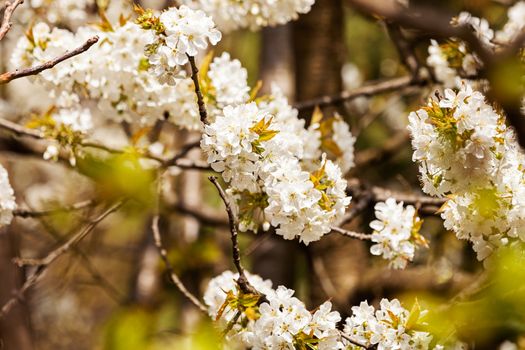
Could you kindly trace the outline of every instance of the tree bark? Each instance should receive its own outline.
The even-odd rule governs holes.
[[[344,11],[342,0],[318,0],[309,13],[301,16],[293,25],[293,34],[295,73],[296,100],[300,101],[337,93],[342,90],[342,84],[341,71],[344,60],[345,47],[344,42]]]
[[[326,95],[341,93],[343,86],[341,72],[345,57],[344,30],[344,9],[342,0],[318,0],[309,13],[300,17],[298,21],[293,24],[293,35],[295,74],[296,100],[303,101]],[[313,308],[331,297],[335,304],[344,305],[348,296],[353,294],[357,286],[361,270],[366,266],[366,254],[363,242],[333,234],[323,237],[321,241],[311,244],[304,252],[309,263],[310,291],[310,303]],[[303,111],[301,117],[309,121],[312,109]],[[329,114],[334,111],[326,108],[324,113]]]

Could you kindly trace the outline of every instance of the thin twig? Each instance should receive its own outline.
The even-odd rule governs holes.
[[[238,242],[237,219],[233,211],[230,201],[229,201],[225,192],[215,176],[207,177],[214,185],[217,189],[221,198],[225,205],[229,220],[232,245],[232,255],[234,264],[238,272],[239,276],[237,280],[239,287],[243,293],[258,294],[262,297],[258,300],[261,302],[266,301],[266,297],[256,290],[249,282],[245,274],[244,269],[241,264],[240,257],[241,256]]]
[[[0,319],[6,316],[12,308],[18,301],[23,299],[25,292],[36,283],[37,283],[49,266],[59,257],[73,247],[89,234],[102,220],[117,210],[123,205],[124,201],[120,201],[110,207],[84,227],[82,230],[66,242],[51,252],[43,259],[20,259],[16,262],[20,265],[25,265],[26,263],[36,266],[36,270],[24,283],[20,289],[16,291],[14,296],[4,304],[0,310]]]
[[[338,227],[331,227],[331,230],[335,232],[340,233],[341,235],[362,240],[370,240],[372,239],[372,235],[368,234],[360,233],[343,229]]]
[[[189,62],[191,67],[192,74],[191,77],[193,81],[194,85],[195,93],[196,93],[200,119],[203,124],[208,124],[206,107],[204,101],[201,89],[200,90],[199,75],[199,71],[196,64],[193,56],[188,55]]]
[[[196,147],[194,142],[182,147],[180,152],[171,158],[165,159],[155,156],[149,153],[140,154],[140,157],[158,162],[163,167],[176,166],[182,169],[189,169],[205,171],[211,170],[210,166],[207,162],[182,158],[185,155],[192,149]],[[40,131],[27,128],[12,122],[6,119],[0,118],[0,128],[4,129],[18,136],[23,136],[41,140],[46,140],[45,136]],[[88,148],[95,148],[113,154],[126,154],[125,150],[109,147],[90,140],[86,140],[81,142],[80,146]]]
[[[342,331],[340,331],[340,333],[341,337],[353,344],[363,348],[366,349],[373,349],[373,347],[370,347],[354,339],[346,334]]]
[[[207,178],[214,184],[217,189],[221,198],[225,205],[228,216],[230,229],[231,233],[232,249],[233,261],[236,268],[238,272],[240,277],[245,277],[244,269],[241,264],[240,257],[240,253],[239,248],[238,241],[237,220],[233,212],[230,201],[228,200],[227,196],[222,187],[215,176],[211,176]]]
[[[40,131],[32,129],[27,128],[15,123],[3,118],[0,118],[0,128],[7,130],[14,134],[18,136],[24,136],[36,139],[44,139],[44,136]]]
[[[98,41],[98,37],[96,36],[89,39],[81,46],[71,51],[67,51],[62,55],[44,63],[36,66],[24,69],[18,69],[14,71],[4,73],[0,75],[0,84],[6,84],[15,79],[38,74],[41,72],[52,68],[58,64],[70,58],[78,55],[86,51]]]
[[[180,279],[176,274],[171,263],[168,258],[166,249],[163,246],[162,240],[159,228],[159,214],[154,214],[152,221],[152,230],[155,244],[164,263],[169,273],[170,278],[172,282],[186,298],[192,302],[197,308],[205,314],[208,314],[207,308],[200,302],[198,298],[191,293],[185,286]]]
[[[155,245],[169,273],[170,278],[172,282],[186,298],[192,302],[197,308],[205,314],[209,314],[205,306],[199,299],[188,290],[175,272],[171,263],[168,257],[167,250],[164,248],[159,226],[160,214],[160,202],[162,198],[162,186],[161,177],[159,176],[157,180],[157,198],[155,204],[151,227]]]
[[[98,271],[98,270],[81,248],[77,246],[72,247],[72,252],[78,256],[84,262],[82,265],[92,277],[106,293],[107,295],[117,303],[122,303],[124,299],[122,294],[107,280],[103,274]],[[53,226],[47,222],[43,217],[39,217],[40,224],[44,227],[46,232],[50,234],[55,240],[56,242],[60,243],[61,239],[59,233],[55,230]]]
[[[193,142],[192,142],[182,146],[178,153],[170,159],[163,161],[163,166],[166,167],[177,165],[177,162],[185,156],[192,150],[196,148],[200,147],[200,140],[197,141]]]
[[[25,1],[23,0],[15,0],[13,1],[6,1],[4,11],[3,18],[0,27],[0,41],[2,40],[11,28],[12,25],[11,20],[13,13],[19,5],[20,5]]]
[[[185,205],[179,202],[173,205],[170,209],[171,209],[183,215],[187,215],[192,217],[198,221],[202,224],[215,227],[229,228],[229,223],[227,217],[224,215],[220,215],[217,213],[206,209],[209,209],[202,206],[198,208]]]
[[[420,69],[420,64],[418,59],[411,45],[407,40],[403,34],[400,27],[395,24],[387,23],[386,26],[392,42],[394,43],[399,54],[400,59],[403,63],[408,69],[413,77],[417,77],[419,73]]]
[[[357,152],[355,156],[355,169],[361,169],[366,166],[379,163],[389,158],[398,154],[400,149],[407,145],[410,139],[408,132],[402,131],[397,133],[384,142],[383,146],[376,148],[371,148]]]
[[[124,199],[115,204],[110,207],[97,217],[95,219],[91,220],[89,224],[85,226],[83,230],[76,234],[63,244],[51,252],[45,257],[41,259],[25,259],[23,258],[15,259],[15,263],[20,266],[26,265],[37,266],[48,266],[63,254],[75,246],[87,236],[101,221],[109,215],[117,210],[124,204]]]
[[[310,109],[316,106],[322,107],[336,104],[354,99],[361,96],[371,96],[382,93],[393,91],[411,86],[421,85],[422,82],[413,79],[413,77],[408,76],[373,82],[368,84],[351,90],[342,92],[336,95],[329,95],[309,100],[296,103],[294,107],[300,110]]]

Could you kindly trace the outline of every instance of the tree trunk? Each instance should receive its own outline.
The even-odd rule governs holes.
[[[293,39],[294,49],[296,100],[302,101],[340,92],[343,88],[341,72],[345,57],[344,32],[344,8],[341,0],[317,0],[310,13],[300,17],[298,21],[293,24]],[[362,242],[333,234],[323,237],[321,241],[313,243],[304,251],[309,262],[310,290],[310,303],[313,308],[331,297],[333,302],[340,307],[346,304],[346,298],[353,293],[358,283],[360,272],[364,267],[366,259],[365,247]],[[311,110],[302,112],[301,116],[309,121]],[[325,114],[333,113],[330,109],[326,109]]]

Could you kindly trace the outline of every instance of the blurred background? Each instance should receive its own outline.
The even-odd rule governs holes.
[[[201,348],[212,348],[216,344],[213,331],[196,309],[170,282],[153,241],[151,230],[152,204],[146,193],[143,201],[126,203],[123,208],[98,225],[93,233],[74,250],[62,256],[46,272],[42,280],[24,294],[10,312],[0,322],[0,349],[105,349],[109,350],[184,349],[184,336],[197,335]],[[430,248],[421,250],[406,270],[390,270],[382,259],[370,256],[368,243],[332,234],[306,247],[296,241],[285,241],[272,233],[240,234],[242,258],[247,270],[272,280],[274,284],[293,288],[311,310],[329,298],[344,317],[350,313],[350,307],[366,299],[373,303],[383,297],[401,297],[410,305],[416,295],[428,306],[436,307],[477,283],[482,268],[470,246],[444,229],[440,217],[427,210],[422,233],[429,241]],[[293,103],[357,88],[365,82],[409,75],[391,38],[392,33],[382,21],[358,12],[342,0],[317,0],[311,11],[288,24],[255,32],[237,31],[226,35],[215,50],[216,55],[227,50],[247,68],[251,85],[263,80],[262,92],[269,92],[271,83],[278,84]],[[161,229],[170,260],[176,272],[194,294],[201,296],[209,279],[232,267],[230,242],[226,213],[214,187],[207,180],[208,172],[190,170],[169,174],[161,210]],[[324,109],[325,114],[339,112],[349,124],[356,139],[356,164],[349,181],[354,192],[365,186],[377,186],[410,195],[420,195],[417,166],[411,161],[412,153],[406,128],[408,113],[419,107],[437,87],[431,84],[423,87],[414,87],[370,97],[362,97]],[[28,145],[0,130],[0,160],[9,172],[19,206],[36,210],[45,210],[92,199],[97,201],[107,195],[107,189],[125,183],[129,191],[137,190],[147,174],[109,173],[116,183],[100,184],[73,170],[67,164],[47,162],[25,149]],[[41,217],[18,218],[0,233],[0,305],[4,304],[34,271],[31,267],[19,268],[11,261],[15,257],[42,257],[90,221],[97,209],[95,203],[79,210],[59,212]],[[0,71],[11,69],[8,62],[16,40],[30,24],[38,19],[69,29],[97,21],[97,2],[90,0],[66,1],[26,0],[14,17],[14,28],[0,45]],[[476,349],[494,349],[505,339],[519,341],[519,334],[525,330],[519,307],[517,319],[502,311],[517,304],[523,295],[518,293],[510,303],[464,307],[455,313],[460,321],[468,325],[463,334],[470,340],[483,336]],[[24,78],[9,85],[0,85],[0,117],[16,121],[27,120],[27,116],[47,106],[47,94]],[[473,0],[459,1],[426,1],[453,16],[464,10],[485,18],[497,29],[506,22],[506,10],[512,1]],[[164,125],[158,137],[174,148],[199,139],[199,135]],[[126,130],[119,125],[100,127],[94,137],[119,146],[127,143]],[[368,224],[374,215],[372,202],[346,228],[369,234]],[[109,20],[117,21],[120,13],[131,14],[131,5],[128,1],[107,0]],[[409,38],[420,61],[424,63],[429,42],[409,31],[402,34]],[[501,262],[504,275],[525,276],[515,260]],[[159,9],[172,5],[167,1],[142,1],[141,6]],[[299,112],[308,121],[313,109],[305,108]],[[485,292],[498,301],[499,288]],[[490,318],[500,321],[496,325],[479,323]],[[199,149],[190,152],[189,157],[200,159]],[[517,280],[501,277],[503,286]],[[436,324],[445,324],[447,319],[438,319]]]

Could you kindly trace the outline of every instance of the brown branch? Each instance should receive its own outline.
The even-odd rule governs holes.
[[[347,237],[354,238],[361,240],[370,240],[372,239],[372,235],[368,234],[360,233],[343,229],[338,227],[331,227],[331,230],[340,234]]]
[[[105,277],[95,266],[81,248],[75,245],[72,249],[72,252],[80,258],[83,262],[82,267],[84,267],[91,276],[99,285],[106,293],[109,297],[119,304],[123,302],[124,299],[122,295]],[[45,228],[45,232],[49,233],[55,240],[59,244],[62,238],[52,225],[47,222],[43,217],[39,217],[39,223]]]
[[[61,56],[55,58],[42,64],[32,67],[24,69],[18,69],[14,71],[4,73],[0,75],[0,85],[6,84],[15,79],[38,74],[41,72],[52,68],[58,64],[70,58],[78,55],[86,51],[98,41],[98,37],[96,36],[89,39],[81,46],[71,51],[67,51]]]
[[[178,153],[170,159],[163,161],[163,166],[166,167],[177,165],[177,162],[185,156],[192,150],[196,148],[200,147],[200,140],[198,141],[192,142],[182,146]]]
[[[397,154],[401,148],[408,144],[410,138],[408,132],[401,131],[397,133],[387,140],[382,147],[376,148],[372,148],[357,152],[355,156],[355,169],[362,169],[363,167],[379,163]]]
[[[228,219],[225,215],[220,215],[215,212],[202,207],[198,208],[194,207],[186,206],[180,203],[176,203],[171,209],[183,215],[187,215],[193,217],[202,224],[215,227],[229,228],[229,224]]]
[[[408,193],[393,191],[377,186],[367,186],[357,178],[353,178],[348,181],[347,193],[353,197],[351,206],[342,219],[340,225],[346,224],[350,222],[372,204],[384,201],[391,197],[398,201],[402,201],[406,204],[411,204],[417,206],[420,213],[428,215],[435,215],[441,206],[446,202],[446,198],[437,198],[428,196],[421,194]]]
[[[167,252],[163,245],[161,236],[159,228],[159,214],[155,214],[152,220],[152,230],[155,244],[164,263],[169,273],[170,278],[172,282],[186,298],[192,302],[197,308],[205,314],[208,314],[207,308],[201,303],[199,299],[188,290],[174,271],[173,267],[168,257]]]
[[[15,0],[11,1],[7,0],[5,4],[4,12],[2,21],[0,27],[0,41],[3,39],[11,28],[12,25],[11,20],[13,13],[19,5],[20,5],[25,1],[23,0]]]
[[[44,139],[44,135],[40,132],[37,130],[27,128],[3,118],[0,118],[0,128],[2,128],[9,131],[14,134],[18,136],[25,136],[30,137],[36,139]]]
[[[379,187],[375,186],[370,189],[373,195],[374,201],[385,201],[390,197],[394,198],[398,201],[402,201],[405,203],[403,204],[422,205],[441,206],[446,202],[446,198],[439,198],[427,196],[423,194],[406,193],[402,192],[393,191]]]
[[[148,153],[141,154],[141,157],[155,161],[161,164],[162,167],[176,166],[182,169],[189,169],[205,171],[211,170],[210,166],[207,162],[182,158],[185,155],[192,149],[196,147],[194,143],[192,143],[182,147],[181,151],[173,157],[169,159],[164,159]],[[27,128],[0,117],[0,128],[4,129],[18,136],[23,136],[41,140],[47,140],[43,134],[37,130]],[[89,140],[85,140],[79,145],[83,147],[99,149],[112,154],[123,154],[127,151],[106,146]],[[68,159],[65,159],[66,163],[68,163]],[[39,152],[38,157],[42,156]]]
[[[197,308],[205,314],[208,314],[206,306],[194,295],[188,290],[175,272],[171,263],[168,257],[167,251],[163,245],[162,238],[159,227],[160,213],[160,202],[162,198],[162,184],[160,176],[157,180],[157,199],[155,204],[151,227],[155,245],[169,273],[170,278],[172,282],[186,298],[192,302]]]
[[[483,61],[492,55],[491,50],[486,47],[475,34],[469,25],[455,26],[450,23],[452,16],[448,14],[444,13],[433,7],[418,5],[412,5],[408,7],[403,6],[396,0],[346,0],[350,5],[357,10],[367,15],[378,16],[382,17],[389,21],[405,27],[416,29],[432,34],[432,37],[448,38],[453,37],[459,38],[467,42]]]
[[[350,222],[368,207],[374,200],[373,195],[370,191],[352,190],[352,201],[351,206],[345,214],[342,219],[340,225],[343,225]]]
[[[240,277],[245,277],[244,269],[241,264],[240,259],[240,254],[238,242],[237,219],[233,212],[231,204],[227,197],[227,196],[222,187],[215,176],[207,177],[213,184],[217,189],[222,200],[225,205],[228,216],[230,229],[231,233],[232,249],[233,259],[234,264],[238,272]]]
[[[366,349],[373,349],[374,347],[372,346],[370,347],[362,343],[355,339],[354,339],[342,331],[339,331],[340,334],[342,338],[343,338],[352,344],[363,348]]]
[[[193,56],[187,55],[191,68],[192,75],[191,75],[194,85],[195,92],[197,97],[198,108],[201,122],[206,125],[210,122],[207,119],[207,113],[201,89],[200,90],[199,75],[199,71],[196,64]]]
[[[37,283],[49,266],[59,257],[80,242],[84,238],[104,219],[112,213],[119,209],[123,205],[124,201],[120,201],[110,207],[84,227],[82,230],[56,249],[51,252],[43,259],[19,259],[15,262],[19,265],[32,265],[36,266],[36,270],[25,282],[19,290],[15,292],[15,296],[5,303],[0,310],[0,319],[6,316],[12,308],[18,301],[23,299],[25,292],[36,283]]]
[[[232,248],[232,255],[234,264],[238,272],[239,276],[237,280],[239,287],[243,293],[256,294],[261,295],[249,282],[245,274],[244,269],[241,264],[240,257],[240,251],[238,242],[237,219],[234,213],[230,202],[228,199],[226,194],[215,176],[210,176],[208,179],[212,182],[217,189],[221,198],[225,205],[229,220],[230,230],[231,234]],[[261,297],[260,301],[266,300],[265,296]]]
[[[294,107],[300,110],[305,110],[313,108],[316,106],[322,107],[337,104],[354,99],[361,96],[371,96],[382,93],[393,91],[412,86],[417,86],[422,84],[422,82],[415,80],[410,76],[408,77],[402,77],[379,81],[370,83],[366,85],[347,91],[342,92],[336,95],[330,95],[296,103]]]
[[[413,77],[417,77],[419,73],[420,69],[420,63],[412,46],[407,40],[403,34],[400,27],[398,25],[387,23],[386,25],[389,35],[397,50],[401,61],[408,69]]]

